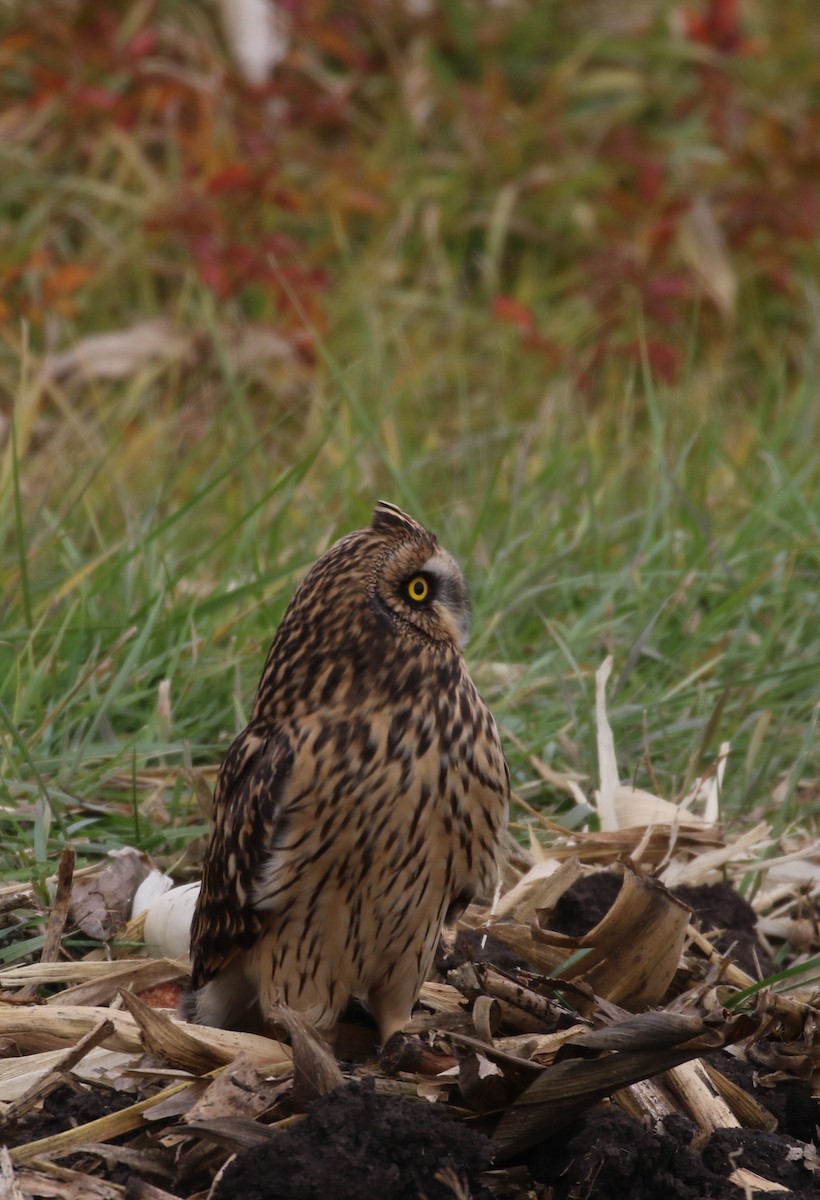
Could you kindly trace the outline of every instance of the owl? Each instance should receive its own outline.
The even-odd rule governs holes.
[[[212,825],[191,939],[192,979],[186,1014],[199,1023],[238,1029],[263,1028],[278,1003],[290,1005],[321,1033],[329,1034],[351,997],[363,1001],[377,1020],[382,1043],[405,1025],[429,970],[443,926],[454,921],[473,896],[491,894],[497,878],[499,837],[508,817],[509,775],[495,722],[469,675],[461,649],[469,629],[469,604],[463,572],[432,534],[396,506],[378,502],[369,527],[340,538],[310,569],[292,599],[269,651],[249,723],[229,749],[216,782]]]

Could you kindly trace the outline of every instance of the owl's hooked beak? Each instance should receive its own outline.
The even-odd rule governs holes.
[[[463,648],[469,637],[471,625],[471,621],[469,608],[462,610],[454,620],[452,610],[448,610],[442,619],[446,620],[451,626],[453,631],[453,639],[459,647]]]

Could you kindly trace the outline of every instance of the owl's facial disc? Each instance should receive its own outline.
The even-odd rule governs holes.
[[[417,618],[414,623],[421,625],[425,617],[436,622],[456,645],[463,645],[469,633],[470,621],[469,601],[462,572],[453,558],[444,551],[438,550],[427,559],[420,568],[401,581],[399,595],[411,614]]]

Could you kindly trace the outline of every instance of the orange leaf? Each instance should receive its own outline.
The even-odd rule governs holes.
[[[35,40],[33,34],[21,32],[18,32],[7,35],[0,39],[0,56],[10,55],[11,56],[27,49],[34,44]]]
[[[50,295],[70,295],[95,275],[95,269],[87,265],[69,263],[52,270],[45,281],[46,288]]]
[[[347,210],[353,212],[370,216],[378,216],[385,212],[385,201],[379,196],[362,188],[348,187],[343,190],[340,197],[341,204]]]

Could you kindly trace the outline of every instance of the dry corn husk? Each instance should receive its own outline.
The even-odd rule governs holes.
[[[141,1026],[132,1014],[108,1008],[64,1005],[0,1005],[0,1037],[12,1037],[19,1045],[35,1047],[38,1042],[49,1042],[52,1046],[74,1044],[102,1020],[111,1020],[114,1030],[102,1044],[108,1049],[141,1055],[147,1048]],[[202,1044],[204,1055],[219,1054],[227,1061],[244,1051],[253,1061],[265,1066],[291,1063],[289,1049],[275,1040],[258,1035],[191,1025],[168,1016],[167,1020],[173,1026],[178,1026],[194,1041]],[[172,1035],[168,1032],[168,1046],[173,1048]]]

